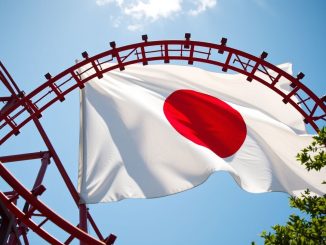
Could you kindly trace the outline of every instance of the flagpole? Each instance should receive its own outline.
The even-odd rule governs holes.
[[[86,204],[79,204],[79,228],[85,232],[88,233],[87,224],[87,209]],[[80,245],[86,245],[86,243],[81,240],[80,241]]]

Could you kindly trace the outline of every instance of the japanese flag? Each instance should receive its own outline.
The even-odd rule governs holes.
[[[257,82],[248,82],[243,75],[220,74],[188,66],[168,65],[152,65],[146,66],[134,65],[129,67],[124,71],[110,71],[101,79],[96,78],[89,82],[81,92],[81,116],[79,178],[78,189],[82,199],[86,203],[110,202],[128,198],[150,198],[164,196],[180,192],[201,184],[215,171],[228,171],[243,190],[255,193],[274,191],[283,191],[296,196],[307,188],[317,194],[325,194],[325,188],[322,184],[326,171],[317,172],[313,171],[309,172],[296,161],[296,154],[311,142],[312,137],[306,134],[302,116],[288,104],[284,104],[279,95]],[[276,86],[282,90],[290,90],[289,82],[281,79]],[[285,64],[280,67],[291,74],[291,64]]]

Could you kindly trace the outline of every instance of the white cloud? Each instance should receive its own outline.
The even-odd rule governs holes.
[[[158,20],[163,19],[175,18],[177,16],[189,15],[190,16],[196,16],[216,6],[218,0],[96,0],[96,4],[99,6],[109,5],[117,7],[118,11],[114,14],[114,18],[110,20],[112,25],[112,26],[117,28],[121,25],[127,26],[127,29],[131,31],[137,31],[143,29],[143,27]],[[112,20],[117,19],[116,21],[112,21]]]
[[[109,4],[114,3],[118,6],[122,6],[122,5],[124,2],[124,0],[96,0],[96,4],[99,6],[103,6]]]
[[[99,6],[101,6],[114,2],[114,0],[96,0],[96,4]]]
[[[127,29],[131,31],[136,31],[144,29],[142,28],[144,27],[140,24],[130,24],[132,25],[128,25],[127,28]]]
[[[207,10],[208,9],[215,7],[216,3],[216,0],[198,0],[196,4],[197,6],[197,8],[195,9],[191,9],[189,12],[190,15],[195,16]]]
[[[124,8],[124,12],[127,16],[128,15],[137,20],[144,18],[154,21],[158,20],[160,18],[167,18],[174,14],[175,14],[181,11],[181,4],[182,0],[164,0],[166,1],[158,0],[150,0],[146,2],[143,1],[139,1],[135,4],[131,4],[131,5]]]
[[[122,17],[116,17],[111,15],[110,17],[110,21],[111,25],[115,28],[119,28],[121,24],[122,20]]]

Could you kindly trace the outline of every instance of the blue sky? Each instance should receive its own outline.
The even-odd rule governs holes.
[[[43,75],[49,72],[54,75],[74,64],[75,59],[81,58],[81,53],[86,50],[91,55],[108,49],[110,41],[116,41],[118,46],[141,41],[141,34],[148,34],[150,40],[183,38],[186,31],[192,33],[192,39],[210,42],[218,42],[223,37],[227,37],[229,46],[257,55],[264,51],[269,53],[268,61],[275,64],[287,62],[293,63],[294,74],[301,71],[305,73],[304,83],[320,96],[325,94],[326,88],[324,73],[326,69],[325,57],[326,17],[326,2],[322,0],[309,1],[295,0],[215,0],[198,1],[174,0],[163,1],[129,0],[98,0],[16,1],[2,0],[0,4],[0,59],[6,66],[22,89],[27,93],[45,81]],[[132,244],[208,244],[249,244],[253,240],[262,242],[258,235],[262,231],[277,223],[284,223],[293,210],[288,208],[288,196],[283,193],[251,194],[240,189],[228,174],[218,172],[210,177],[204,184],[189,191],[167,197],[149,200],[127,200],[109,204],[91,205],[90,210],[104,234],[114,233],[118,236],[117,245]],[[69,95],[64,103],[57,104],[45,112],[41,120],[74,183],[77,184],[79,118],[79,105],[78,92]],[[78,214],[59,176],[54,164],[50,164],[44,183],[48,189],[42,198],[48,205],[73,223],[77,225]],[[0,148],[0,155],[4,155],[46,150],[33,125],[31,124],[24,128],[18,137],[12,138]],[[7,164],[17,178],[27,186],[32,185],[39,161]],[[50,225],[45,228],[57,235],[62,241],[68,236]],[[42,240],[31,234],[32,244],[46,244]],[[9,189],[0,179],[0,190]]]

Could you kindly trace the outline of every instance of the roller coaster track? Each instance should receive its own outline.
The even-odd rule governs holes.
[[[192,65],[196,63],[203,63],[219,67],[224,73],[229,70],[242,74],[247,77],[248,82],[258,82],[280,95],[280,99],[294,107],[303,116],[305,123],[310,124],[314,130],[318,132],[318,124],[326,121],[326,96],[320,98],[301,82],[305,74],[301,73],[294,77],[276,66],[266,61],[268,54],[264,51],[259,57],[227,46],[227,39],[223,38],[218,44],[190,40],[190,34],[186,33],[184,40],[170,40],[148,41],[147,35],[142,35],[142,42],[132,44],[120,47],[116,46],[115,42],[111,42],[109,50],[90,57],[87,52],[82,52],[83,60],[54,76],[48,73],[45,75],[46,81],[27,95],[21,91],[4,66],[0,62],[0,80],[10,93],[8,97],[0,97],[0,101],[4,102],[5,106],[1,109],[0,120],[0,145],[4,144],[9,138],[19,134],[23,127],[31,121],[34,122],[47,147],[47,151],[0,157],[0,175],[14,191],[0,192],[0,200],[15,218],[16,231],[11,233],[7,244],[14,244],[18,243],[18,237],[22,237],[25,243],[28,244],[27,230],[31,229],[50,244],[68,244],[75,239],[79,240],[81,244],[113,244],[116,237],[112,234],[104,238],[92,217],[84,204],[80,203],[80,199],[78,194],[51,142],[41,124],[40,120],[42,113],[56,102],[64,102],[67,94],[77,89],[82,89],[88,81],[94,78],[102,78],[104,74],[117,69],[123,71],[129,65],[139,63],[146,65],[159,61],[166,63],[173,61],[183,62]],[[79,211],[80,219],[79,225],[73,225],[53,211],[38,198],[46,189],[42,182],[51,157],[56,165]],[[5,163],[33,159],[41,159],[41,165],[33,187],[30,191],[6,169]],[[54,234],[50,234],[41,226],[50,221],[68,234],[67,240],[63,242],[58,240]],[[280,79],[287,81],[293,90],[287,92],[282,91],[276,86]],[[95,232],[96,238],[89,234],[87,228],[88,221]],[[17,198],[22,198],[25,202],[24,208],[19,208],[17,204]],[[43,217],[43,221],[39,223],[32,219],[36,217]],[[110,66],[104,65],[108,63],[115,64]]]

